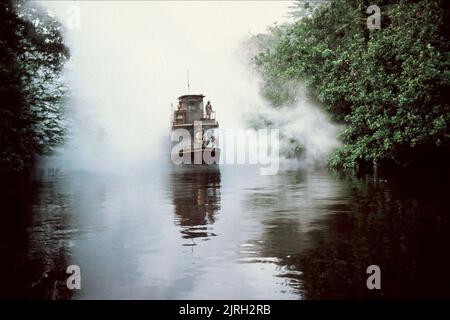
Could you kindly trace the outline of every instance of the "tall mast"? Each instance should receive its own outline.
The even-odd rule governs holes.
[[[190,89],[189,72],[189,68],[187,71],[187,84],[188,94]]]

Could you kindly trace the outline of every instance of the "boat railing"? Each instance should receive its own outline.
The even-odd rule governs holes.
[[[173,112],[173,125],[184,125],[188,124],[187,121],[187,111],[184,109],[180,109]],[[203,118],[199,119],[200,120],[209,123],[209,124],[216,123],[216,115],[215,111],[212,111],[212,112],[205,114]]]
[[[174,113],[174,118],[173,123],[174,125],[185,124],[186,122],[186,110],[182,109],[180,110],[176,110]]]
[[[216,113],[215,111],[212,111],[208,114],[207,112],[205,116],[206,116],[205,119],[210,120],[216,120]]]

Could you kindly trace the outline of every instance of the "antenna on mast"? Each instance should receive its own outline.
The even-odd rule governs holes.
[[[190,88],[189,73],[189,68],[187,71],[187,87],[189,93]]]

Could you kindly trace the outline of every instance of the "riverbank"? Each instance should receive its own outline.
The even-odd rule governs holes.
[[[391,4],[385,1],[378,2],[382,23],[380,29],[370,30],[365,22],[368,18],[365,7],[353,1],[333,1],[318,7],[310,18],[297,19],[294,23],[271,27],[267,33],[254,36],[248,43],[255,54],[251,62],[262,77],[261,92],[272,106],[276,108],[293,106],[297,98],[297,83],[305,83],[313,95],[317,97],[333,120],[344,125],[340,138],[342,145],[331,157],[329,163],[331,167],[352,170],[357,168],[408,167],[412,163],[430,157],[434,160],[418,165],[428,167],[428,163],[440,164],[439,159],[450,154],[450,109],[448,94],[449,43],[448,38],[448,11],[443,1],[416,1]]]

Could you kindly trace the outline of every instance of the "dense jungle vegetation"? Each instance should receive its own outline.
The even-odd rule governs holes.
[[[69,52],[63,41],[61,24],[57,20],[35,4],[22,1],[1,1],[0,9],[0,173],[26,172],[33,166],[35,155],[49,155],[55,146],[60,145],[64,138],[63,102],[66,96],[66,90],[62,76],[62,69],[69,56]]]
[[[375,0],[371,1],[348,0],[330,1],[312,1],[313,6],[306,1],[297,1],[293,9],[294,22],[270,27],[266,33],[253,36],[250,42],[256,50],[253,62],[263,79],[261,92],[274,108],[284,108],[296,102],[296,90],[292,83],[301,82],[306,84],[312,95],[319,100],[334,121],[344,124],[344,129],[340,136],[342,146],[331,156],[329,163],[331,167],[345,169],[391,167],[403,168],[417,165],[425,160],[448,160],[450,144],[449,67],[450,63],[448,35],[450,31],[448,25],[448,9],[444,1],[435,0],[409,1]],[[369,29],[366,23],[371,14],[366,12],[369,5],[377,5],[381,11],[381,29]]]

